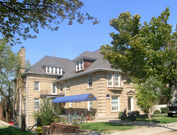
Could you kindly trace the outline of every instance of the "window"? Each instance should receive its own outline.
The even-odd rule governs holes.
[[[69,90],[70,86],[70,81],[68,79],[67,83],[67,87]]]
[[[73,102],[70,102],[70,107],[73,107]]]
[[[92,87],[92,76],[88,76],[88,88]]]
[[[64,84],[60,83],[60,92],[64,91],[63,90],[63,85]]]
[[[59,72],[59,74],[62,74],[62,68],[58,68]]]
[[[81,61],[77,61],[76,64],[76,71],[83,70],[84,69],[83,60],[79,60]]]
[[[57,74],[57,69],[59,69],[55,67],[55,74]]]
[[[113,74],[112,73],[108,73],[107,76],[107,85],[109,86],[113,86]]]
[[[53,71],[55,70],[53,69],[55,68],[51,67],[51,73],[55,73]]]
[[[50,72],[49,67],[45,67],[48,68],[46,70],[48,74]]]
[[[120,78],[119,75],[120,74],[114,74],[115,87],[116,86],[120,86],[120,79],[118,78]]]
[[[56,84],[54,82],[53,84],[52,82],[51,87],[52,92],[50,93],[55,94],[57,93],[56,87]]]
[[[39,110],[39,106],[40,102],[39,98],[35,98],[34,101],[34,110]]]
[[[35,91],[39,91],[40,89],[39,82],[34,82],[34,89]]]
[[[112,96],[111,101],[112,111],[118,111],[119,109],[119,97],[117,96]]]
[[[88,110],[91,111],[89,110],[93,109],[93,101],[88,101]]]
[[[56,67],[52,67],[46,66],[46,73],[59,74],[63,75],[62,74],[62,68]]]

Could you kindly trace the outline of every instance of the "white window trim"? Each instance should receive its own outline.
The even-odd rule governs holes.
[[[121,82],[120,81],[120,74],[116,73],[114,75],[114,82],[115,87],[120,87]],[[115,79],[115,75],[117,74],[118,76],[118,85],[115,84],[116,83]]]
[[[89,111],[93,108],[90,108],[90,101],[88,101],[88,111]],[[93,100],[92,103],[93,105]]]
[[[133,98],[133,97],[131,99],[131,111],[135,110],[134,109]]]
[[[93,81],[90,82],[92,82],[92,86],[90,87],[89,86],[89,77],[91,76],[92,79],[92,75],[88,75],[90,76],[87,76],[87,88],[91,88],[93,87]]]
[[[51,83],[51,94],[57,94],[57,86],[56,85],[58,84],[54,83]],[[55,84],[55,93],[53,93],[53,84]]]
[[[112,87],[113,85],[113,73],[107,73],[107,85],[108,87]],[[112,83],[112,85],[109,85],[108,82],[108,74],[111,74],[112,75],[111,79]]]
[[[73,102],[70,102],[70,107],[73,107]]]
[[[120,111],[120,101],[119,96],[111,96],[111,108],[112,112],[119,111]],[[112,97],[117,97],[118,99],[118,110],[112,110]]]
[[[62,75],[63,73],[62,72],[62,68],[60,67],[56,67],[50,66],[46,66],[46,73],[57,74]],[[52,71],[52,67],[53,67],[53,73]],[[49,73],[48,71],[49,69]]]
[[[34,110],[39,110],[40,108],[40,98],[34,98]],[[35,99],[39,99],[39,108],[37,109],[35,109]]]
[[[34,81],[34,91],[40,91],[40,82],[38,81]],[[38,82],[39,84],[39,90],[35,90],[35,82]]]
[[[79,71],[84,69],[84,62],[83,59],[76,62],[76,71]],[[79,66],[79,69],[77,69],[78,66]],[[77,65],[78,62],[80,63]],[[81,65],[82,65],[82,68],[81,68]],[[81,63],[83,63],[81,64]]]

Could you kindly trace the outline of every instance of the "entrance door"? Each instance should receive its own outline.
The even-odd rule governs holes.
[[[128,97],[128,111],[133,111],[133,97]]]

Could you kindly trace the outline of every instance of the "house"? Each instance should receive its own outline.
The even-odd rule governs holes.
[[[110,64],[106,59],[105,61],[100,53],[100,49],[93,52],[89,52],[85,51],[73,60],[62,58],[47,56],[44,57],[35,64],[29,69],[25,70],[25,48],[21,48],[18,54],[22,58],[21,69],[22,75],[17,78],[14,93],[17,95],[14,95],[14,111],[15,121],[20,124],[20,119],[22,114],[26,114],[26,125],[30,126],[34,125],[35,121],[33,117],[33,112],[38,109],[42,98],[49,98],[53,99],[57,97],[76,95],[82,94],[91,93],[97,98],[97,101],[73,102],[64,104],[64,109],[73,109],[86,110],[86,114],[92,113],[95,117],[110,116],[118,116],[119,112],[124,110],[127,107],[129,111],[139,110],[136,104],[136,100],[134,98],[134,91],[131,84],[125,84],[126,80],[130,78],[130,75],[124,73],[120,70],[112,69]]]

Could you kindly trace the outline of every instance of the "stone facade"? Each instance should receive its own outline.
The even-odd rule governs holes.
[[[59,58],[50,58],[48,61],[48,57],[43,59],[33,66],[32,68],[16,78],[16,83],[15,87],[14,96],[16,100],[14,104],[14,112],[16,112],[15,118],[16,122],[20,124],[20,118],[24,113],[26,116],[26,124],[28,127],[34,125],[35,121],[33,117],[33,113],[35,110],[35,100],[39,100],[39,102],[42,102],[42,99],[49,98],[53,98],[61,96],[67,96],[91,93],[98,99],[92,102],[87,101],[81,102],[69,103],[65,103],[64,109],[72,111],[83,111],[85,115],[92,113],[95,117],[106,116],[118,116],[119,112],[123,111],[126,108],[131,111],[140,109],[136,105],[136,101],[134,98],[134,91],[131,84],[125,84],[126,80],[130,78],[130,76],[118,70],[113,69],[105,67],[102,69],[96,67],[97,65],[102,66],[96,63],[94,70],[90,67],[94,64],[99,60],[104,64],[109,63],[101,59],[99,53],[99,57],[93,59],[86,57],[82,57],[84,69],[78,71],[74,71],[76,68],[72,61],[69,61],[64,59],[60,59],[61,63],[69,62],[64,68],[56,62]],[[47,73],[48,72],[45,67],[54,66],[63,68],[62,75]],[[108,86],[108,74],[112,76],[109,80],[112,86]],[[56,93],[52,93],[53,87],[52,87],[54,83],[56,87]],[[36,90],[35,85],[36,81],[39,86],[38,90]],[[48,63],[50,59],[54,59],[52,64]],[[88,81],[91,76],[90,87]],[[25,52],[23,47],[22,52],[25,56],[24,52]],[[21,51],[19,53],[21,56]],[[22,63],[22,68],[24,66]],[[38,67],[35,65],[39,65]],[[71,73],[71,75],[67,74]]]

